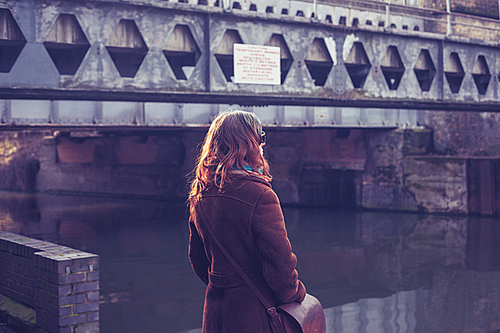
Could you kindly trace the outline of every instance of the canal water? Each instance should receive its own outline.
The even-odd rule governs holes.
[[[284,212],[290,239],[298,260],[299,275],[310,293],[318,297],[324,305],[329,333],[372,332],[500,332],[500,220],[496,218],[298,208],[285,208]],[[100,285],[101,297],[100,320],[102,332],[113,333],[199,332],[205,288],[192,271],[187,256],[188,236],[186,204],[179,202],[167,202],[53,195],[31,195],[0,192],[0,229],[96,253],[100,256]]]

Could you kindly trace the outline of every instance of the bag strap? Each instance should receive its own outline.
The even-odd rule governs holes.
[[[213,230],[208,219],[207,219],[200,202],[199,202],[196,208],[197,213],[198,211],[202,217],[202,222],[204,219],[204,223],[212,238],[221,251],[227,259],[244,281],[249,287],[266,309],[271,318],[273,325],[277,329],[276,333],[286,333],[279,318],[276,308],[272,305],[258,289],[241,267],[234,259],[225,248],[220,241]]]

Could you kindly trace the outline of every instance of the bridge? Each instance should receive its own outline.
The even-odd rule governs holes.
[[[418,8],[418,0],[403,4],[358,0],[339,3],[334,1],[136,0],[29,0],[23,1],[0,1],[0,148],[0,187],[11,190],[166,198],[186,198],[186,176],[192,169],[198,145],[215,114],[235,103],[255,112],[263,122],[269,140],[265,150],[274,174],[273,187],[283,203],[439,212],[500,214],[500,191],[493,184],[498,181],[499,113],[500,31],[498,19],[472,17],[437,8]],[[234,45],[279,47],[280,72],[276,85],[241,83],[235,77]]]
[[[251,2],[191,0],[159,1],[43,1],[3,1],[0,5],[0,47],[3,55],[0,59],[0,76],[1,120],[4,127],[28,125],[153,126],[206,125],[214,115],[231,104],[238,104],[254,110],[267,125],[288,126],[333,126],[370,127],[419,126],[424,124],[423,110],[474,111],[498,111],[500,105],[498,101],[500,64],[497,21],[483,18],[480,25],[469,27],[461,15],[450,16],[449,12],[369,1],[338,4],[331,1],[255,1]],[[280,47],[281,85],[234,83],[233,44],[247,44]],[[469,28],[469,37],[459,35],[464,27]],[[473,29],[478,30],[483,39],[475,38]]]

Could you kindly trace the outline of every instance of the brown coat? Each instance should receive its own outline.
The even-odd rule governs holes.
[[[297,279],[298,274],[295,268],[297,261],[287,237],[284,220],[278,198],[267,181],[255,176],[241,176],[231,184],[224,186],[220,193],[216,187],[203,192],[199,203],[206,217],[223,245],[266,297],[274,305],[294,301],[302,301],[306,292],[304,285]],[[234,269],[213,241],[205,226],[206,221],[200,222],[200,216],[196,213],[191,215],[189,223],[190,229],[189,257],[194,271],[207,285],[203,316],[203,333],[247,333],[271,332],[268,316],[264,307]]]

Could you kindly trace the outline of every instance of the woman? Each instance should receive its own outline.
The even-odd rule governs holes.
[[[260,121],[254,114],[243,111],[230,111],[217,116],[209,128],[197,164],[189,198],[190,208],[190,233],[189,256],[194,271],[207,286],[203,315],[203,333],[248,333],[271,332],[268,313],[263,305],[238,274],[212,239],[206,228],[207,221],[225,248],[273,306],[292,301],[302,302],[306,294],[306,289],[298,279],[296,268],[296,259],[287,236],[284,220],[278,198],[270,186],[271,177],[268,164],[263,155],[265,136]]]

